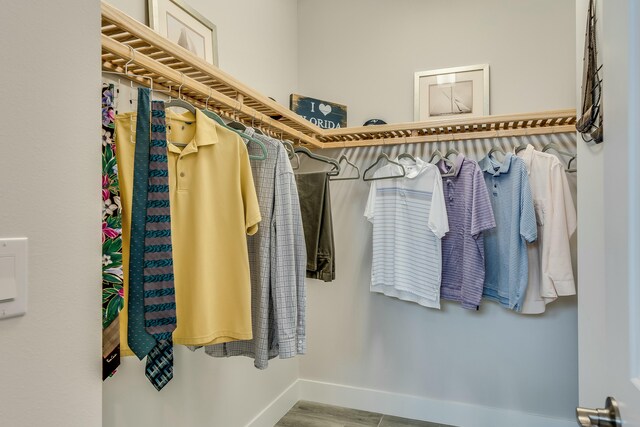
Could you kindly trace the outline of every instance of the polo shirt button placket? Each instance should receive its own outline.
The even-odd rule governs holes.
[[[178,157],[178,161],[176,165],[176,169],[178,177],[178,190],[185,190],[186,188],[186,183],[184,178],[186,177],[186,172],[182,169],[184,168],[183,164],[185,164],[180,160],[183,160],[183,156],[182,154]]]
[[[450,203],[452,203],[454,202],[454,198],[455,186],[452,180],[450,179],[446,180],[448,188],[448,198]]]

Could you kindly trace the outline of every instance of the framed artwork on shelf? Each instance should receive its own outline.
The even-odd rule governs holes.
[[[416,72],[414,83],[414,121],[426,121],[431,119],[481,116],[489,115],[489,64],[484,64]]]
[[[216,26],[201,14],[182,0],[148,0],[149,26],[161,35],[191,52],[206,61],[214,65],[218,66],[217,37]]]

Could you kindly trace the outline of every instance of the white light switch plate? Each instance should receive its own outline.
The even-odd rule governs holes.
[[[27,238],[10,238],[6,239],[0,239],[0,320],[25,314],[27,305]]]

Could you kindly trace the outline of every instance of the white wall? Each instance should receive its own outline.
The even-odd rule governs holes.
[[[579,274],[581,278],[580,285],[583,290],[579,297],[580,308],[579,313],[579,341],[580,355],[579,362],[580,405],[587,407],[601,407],[605,391],[600,389],[605,382],[606,369],[593,369],[607,364],[607,349],[601,345],[607,339],[606,322],[600,316],[606,296],[604,259],[605,255],[604,162],[603,151],[608,144],[586,144],[580,138],[578,146],[580,169],[578,173],[579,187],[578,201],[579,217],[578,239],[581,243],[579,255]],[[576,104],[581,108],[581,87],[583,75],[583,64],[585,29],[589,0],[576,0]],[[599,45],[602,49],[602,20],[599,20],[597,32]],[[602,1],[597,1],[598,16],[602,17]]]
[[[144,377],[144,365],[135,358],[127,357],[115,376],[104,383],[103,427],[130,427],[192,425],[237,427],[247,424],[298,379],[298,359],[273,360],[265,372],[254,368],[252,358],[213,359],[200,351],[195,354],[183,347],[176,346],[174,380],[159,394]],[[220,68],[266,95],[271,95],[284,105],[288,105],[288,95],[297,89],[297,3],[293,0],[248,0],[232,2],[199,0],[187,2],[217,25]],[[146,1],[117,0],[110,3],[145,23]],[[287,405],[295,403],[295,393],[285,395],[284,411],[288,410]],[[123,99],[128,99],[125,83],[121,95]],[[255,426],[259,426],[270,416],[264,416]],[[127,103],[122,101],[119,106],[124,111]]]
[[[362,125],[367,118],[381,118],[389,123],[413,121],[413,72],[450,67],[489,63],[491,78],[491,114],[503,114],[573,107],[575,102],[574,73],[574,50],[575,10],[573,1],[519,1],[497,0],[467,1],[402,0],[396,1],[375,0],[327,1],[299,0],[299,73],[301,93],[348,105],[349,126]]]
[[[289,94],[296,91],[298,80],[297,0],[237,0],[232,2],[221,0],[188,0],[187,3],[216,25],[218,41],[219,67],[243,83],[274,99],[278,102],[288,107]],[[147,0],[109,0],[108,2],[141,22],[148,24],[147,9]]]
[[[0,109],[0,237],[29,237],[29,270],[28,309],[26,316],[0,321],[0,425],[13,427],[52,426],[89,427],[101,425],[100,262],[100,154],[99,1],[70,0],[63,2],[3,2],[0,15],[1,65]]]
[[[571,420],[578,400],[577,335],[576,298],[564,298],[550,306],[545,315],[528,317],[511,313],[492,303],[485,303],[478,312],[465,311],[455,304],[445,303],[440,312],[368,292],[371,257],[371,227],[362,217],[369,185],[359,180],[331,184],[337,256],[337,281],[330,285],[308,281],[309,354],[300,362],[301,379],[414,396],[435,401],[452,401]],[[299,93],[348,104],[351,125],[362,124],[366,118],[378,117],[392,121],[412,121],[414,71],[482,63],[490,63],[492,114],[575,107],[575,3],[571,1],[539,0],[520,1],[486,0],[480,2],[407,0],[388,2],[380,0],[322,1],[299,0]],[[349,157],[361,166],[371,164],[381,150],[397,155],[398,147],[348,149]],[[474,156],[487,151],[494,141],[457,143],[459,150]],[[575,151],[575,136],[565,135],[552,138]],[[421,155],[432,152],[433,145],[408,146],[408,151]],[[456,414],[435,420],[453,425]],[[498,141],[507,149],[520,141]],[[550,138],[531,138],[539,147]],[[495,419],[493,427],[505,421]]]

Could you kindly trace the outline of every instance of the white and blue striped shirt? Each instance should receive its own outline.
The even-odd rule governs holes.
[[[427,307],[440,308],[440,289],[442,266],[441,239],[449,229],[440,173],[437,167],[417,158],[416,163],[403,161],[406,171],[405,177],[372,181],[365,216],[373,225],[373,254],[371,284],[371,291],[414,302]],[[389,164],[374,172],[376,178],[401,174],[400,166]]]

